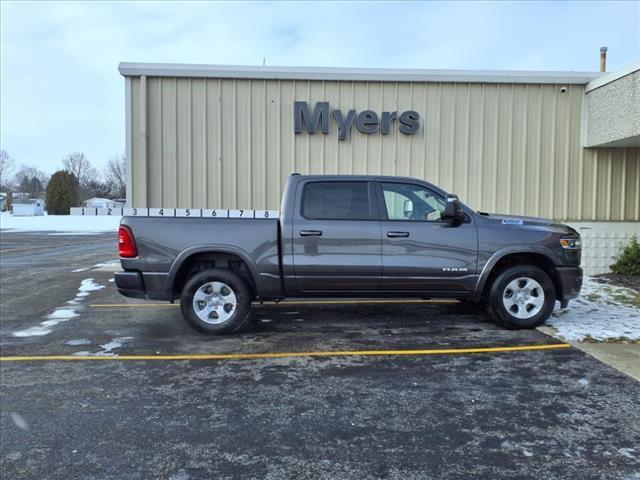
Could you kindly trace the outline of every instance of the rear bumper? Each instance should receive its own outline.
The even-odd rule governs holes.
[[[124,271],[122,272],[115,272],[114,277],[115,283],[119,293],[125,296],[133,298],[139,298],[146,299],[146,293],[141,272],[134,272]]]
[[[558,273],[560,282],[561,290],[559,298],[564,307],[569,300],[574,299],[578,297],[583,283],[583,270],[579,267],[558,267]]]
[[[171,295],[167,294],[166,285],[167,274],[143,273],[136,271],[123,271],[114,273],[115,283],[119,293],[127,297],[154,300],[172,300]]]

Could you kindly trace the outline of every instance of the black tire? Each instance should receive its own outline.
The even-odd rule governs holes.
[[[527,265],[516,265],[507,268],[498,274],[490,287],[487,303],[487,310],[494,319],[503,326],[510,329],[531,329],[543,324],[553,311],[556,299],[556,292],[553,282],[547,273],[538,267]],[[529,283],[518,279],[530,279],[534,281]],[[515,303],[507,308],[506,303]],[[519,294],[524,295],[518,299]],[[540,298],[543,293],[544,297]]]
[[[221,335],[239,331],[250,323],[250,313],[252,296],[245,282],[237,275],[230,270],[212,268],[197,273],[186,282],[181,293],[180,300],[182,314],[188,324],[199,332],[211,335]],[[231,290],[235,297],[235,306],[230,303],[222,305],[223,299],[217,305],[225,310],[222,315],[231,315],[225,319],[220,318],[215,311],[210,312],[211,318],[206,321],[199,316],[194,305],[194,297],[200,288],[214,282],[218,284],[224,284],[225,288],[218,293],[220,300]],[[202,316],[208,315],[205,309],[208,304],[205,300],[197,304],[202,307],[199,311]],[[211,297],[216,294],[210,286]],[[205,292],[205,288],[199,295]]]

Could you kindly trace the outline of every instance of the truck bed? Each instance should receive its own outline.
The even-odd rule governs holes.
[[[281,295],[279,244],[279,224],[278,219],[158,217],[124,216],[121,224],[130,227],[134,233],[138,254],[137,258],[121,258],[122,270],[139,272],[149,297],[161,299],[173,300],[173,294],[167,286],[171,284],[184,261],[193,255],[211,250],[214,246],[216,251],[228,253],[242,258],[250,269],[258,290],[265,293],[273,292],[275,296]]]

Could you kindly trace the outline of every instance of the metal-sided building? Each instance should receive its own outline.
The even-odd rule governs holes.
[[[462,201],[479,210],[552,218],[578,227],[585,241],[584,262],[587,273],[605,272],[620,244],[633,234],[640,235],[640,61],[614,73],[410,70],[223,66],[121,63],[119,69],[126,80],[127,204],[133,207],[278,209],[283,182],[292,172],[320,174],[383,174],[420,177],[458,194]]]

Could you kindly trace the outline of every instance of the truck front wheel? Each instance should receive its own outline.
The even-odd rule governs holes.
[[[184,286],[180,297],[181,311],[188,324],[195,329],[205,334],[218,335],[229,333],[239,330],[249,322],[251,303],[251,295],[246,285],[241,278],[230,270],[213,268],[199,272],[189,279]]]
[[[488,310],[492,317],[508,329],[527,329],[534,328],[542,324],[550,316],[553,311],[556,299],[556,294],[553,282],[547,273],[538,267],[527,265],[515,265],[507,268],[496,277],[490,288],[487,304]]]

